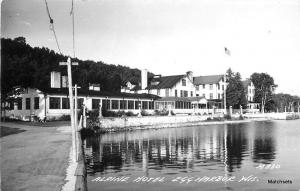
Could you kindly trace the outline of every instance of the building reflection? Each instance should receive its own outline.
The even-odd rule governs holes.
[[[85,151],[88,173],[92,175],[96,173],[104,174],[106,171],[113,172],[119,172],[131,169],[140,169],[147,177],[149,170],[178,169],[182,172],[188,172],[201,169],[201,167],[225,166],[225,171],[232,172],[241,167],[243,161],[245,157],[250,157],[256,163],[270,163],[275,157],[274,131],[268,128],[267,135],[264,129],[255,127],[253,123],[246,123],[244,124],[235,124],[227,125],[178,128],[151,130],[106,134],[96,137],[90,137],[85,140]]]

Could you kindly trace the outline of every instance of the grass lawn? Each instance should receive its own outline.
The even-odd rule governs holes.
[[[0,137],[8,136],[8,135],[20,133],[25,131],[27,131],[22,129],[9,127],[1,126],[0,125],[1,134],[0,132]]]

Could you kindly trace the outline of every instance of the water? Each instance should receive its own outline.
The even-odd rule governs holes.
[[[192,127],[157,129],[159,130],[143,130],[128,132],[106,134],[96,137],[90,137],[85,140],[85,149],[88,175],[88,191],[109,190],[147,190],[151,191],[158,190],[274,190],[299,190],[300,186],[300,120],[284,121],[269,121],[222,125],[215,125]],[[98,177],[105,179],[109,177],[127,177],[126,182],[108,181],[94,181]],[[151,180],[147,182],[138,181],[142,176],[156,178],[162,182]],[[287,181],[283,183],[268,183],[268,180]],[[186,177],[192,180],[188,184],[182,177]],[[204,181],[210,179],[216,176],[222,176],[211,181]]]

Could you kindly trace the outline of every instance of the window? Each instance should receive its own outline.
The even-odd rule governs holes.
[[[224,92],[224,85],[222,85],[222,89]]]
[[[107,109],[105,110],[110,110],[110,100],[102,100],[103,106],[102,104],[102,108]]]
[[[50,109],[59,109],[62,107],[60,105],[61,99],[57,97],[50,97]]]
[[[199,91],[199,85],[196,85],[196,91]]]
[[[165,89],[165,96],[168,97],[169,97],[169,89],[167,89],[169,88]]]
[[[213,99],[213,93],[210,93],[210,99]]]
[[[220,84],[217,84],[217,89],[220,90]]]
[[[154,109],[154,101],[150,101],[149,104],[149,109]]]
[[[191,91],[191,97],[193,97],[193,91]]]
[[[69,98],[62,98],[62,109],[70,109]]]
[[[186,86],[186,79],[182,79],[182,86]]]
[[[127,109],[127,101],[125,100],[120,100],[120,109]]]
[[[175,90],[175,97],[179,96],[177,94],[177,90]]]
[[[203,97],[206,98],[205,94],[202,94]]]
[[[205,89],[205,84],[204,85],[203,83],[202,88]]]
[[[99,109],[99,107],[100,99],[92,99],[92,109]]]
[[[135,101],[135,109],[139,109],[139,107],[140,101]]]
[[[220,93],[218,93],[218,99],[221,99]]]
[[[39,97],[35,97],[34,100],[34,109],[39,109]]]
[[[142,109],[148,109],[148,101],[143,101],[142,104]]]
[[[180,90],[180,97],[183,97],[183,90]]]
[[[199,94],[196,94],[196,97],[199,97]]]
[[[209,88],[210,86],[210,90],[213,90],[213,84],[210,84]]]
[[[17,98],[17,106],[18,110],[22,110],[22,98]]]
[[[10,102],[9,103],[9,108],[10,110],[14,110],[14,102],[12,101]]]
[[[160,89],[157,90],[157,95],[160,96]]]
[[[84,99],[82,98],[78,98],[77,101],[77,108],[80,109],[82,108]]]
[[[30,103],[31,99],[30,98],[26,98],[26,110],[30,110],[31,106],[30,108],[31,102]]]
[[[119,109],[119,100],[112,100],[112,109]]]
[[[134,109],[134,101],[130,100],[128,102],[128,109]]]
[[[184,93],[184,97],[188,97],[188,91],[183,91]]]

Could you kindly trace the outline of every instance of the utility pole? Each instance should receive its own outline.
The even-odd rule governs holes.
[[[69,94],[70,106],[70,113],[71,121],[72,139],[72,147],[73,161],[76,161],[77,157],[76,144],[76,131],[75,127],[74,110],[74,101],[73,97],[72,82],[72,77],[71,66],[74,65],[78,65],[78,63],[76,62],[71,63],[71,58],[69,57],[67,61],[68,62],[60,62],[59,65],[67,65],[68,79]]]

